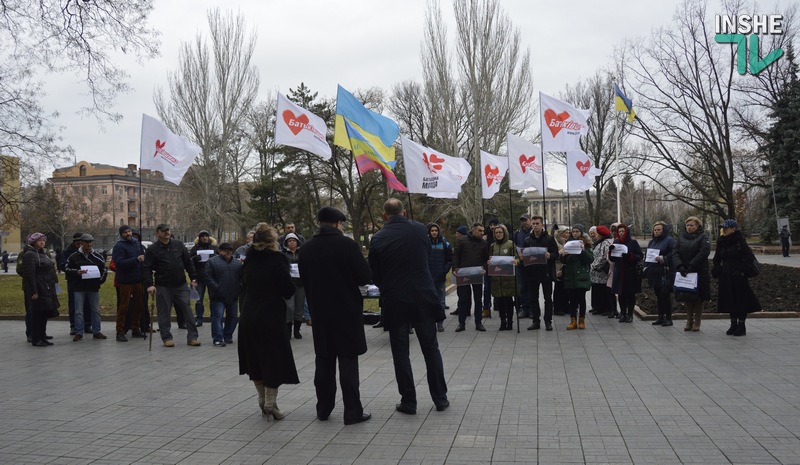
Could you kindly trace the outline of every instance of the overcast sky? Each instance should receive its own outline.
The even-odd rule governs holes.
[[[162,33],[161,56],[142,65],[131,61],[128,67],[134,92],[119,97],[116,110],[125,117],[120,124],[107,123],[102,131],[94,119],[77,116],[75,112],[87,102],[73,75],[47,76],[47,93],[44,102],[48,109],[61,111],[65,142],[75,149],[76,159],[122,166],[138,162],[141,113],[157,117],[152,96],[158,86],[167,87],[167,72],[176,69],[178,50],[182,42],[192,40],[198,32],[207,32],[206,10],[218,6],[245,14],[248,25],[258,32],[255,60],[261,79],[259,99],[269,99],[277,90],[285,93],[302,82],[322,96],[334,97],[337,83],[351,91],[376,86],[388,91],[395,83],[410,79],[421,80],[420,50],[423,37],[425,0],[350,0],[344,1],[314,0],[297,1],[249,0],[219,2],[207,0],[158,0],[149,21]],[[648,36],[651,30],[670,23],[679,1],[675,0],[656,2],[636,0],[601,2],[592,0],[550,1],[522,0],[500,0],[501,5],[521,33],[523,46],[531,49],[534,91],[557,95],[568,84],[572,84],[604,67],[613,68],[612,52],[624,39]],[[451,38],[454,33],[451,2],[444,0],[441,4]]]

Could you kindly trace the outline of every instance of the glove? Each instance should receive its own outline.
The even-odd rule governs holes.
[[[609,249],[607,250],[614,250],[615,248],[615,247],[612,243],[610,246],[609,244]]]
[[[684,278],[688,274],[688,270],[685,266],[681,265],[682,266],[678,267],[678,271]]]

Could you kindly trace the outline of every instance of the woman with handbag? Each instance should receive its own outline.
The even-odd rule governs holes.
[[[670,234],[670,226],[661,220],[653,224],[652,238],[647,247],[648,251],[657,250],[658,254],[652,263],[645,261],[645,275],[656,297],[658,317],[651,325],[672,326],[672,302],[671,298],[672,288],[672,275],[674,268],[672,261],[672,256],[675,240]]]
[[[697,287],[691,291],[675,289],[676,300],[685,304],[687,315],[687,321],[683,331],[699,331],[702,317],[704,302],[710,300],[710,278],[708,266],[708,257],[710,253],[710,241],[701,224],[699,218],[692,216],[685,220],[685,229],[679,236],[673,251],[673,261],[674,269],[684,277],[691,273],[697,273]]]
[[[715,254],[713,260],[712,276],[719,280],[718,305],[718,311],[730,313],[731,327],[727,330],[726,335],[741,336],[746,335],[745,321],[748,313],[761,311],[761,306],[755,294],[750,287],[748,278],[758,275],[758,266],[755,257],[744,236],[738,229],[738,225],[734,219],[727,219],[722,223],[723,235],[718,238]]]
[[[46,347],[54,344],[46,339],[46,329],[47,319],[53,314],[57,315],[60,304],[57,297],[56,288],[58,281],[56,270],[56,263],[49,257],[45,248],[46,238],[44,234],[37,232],[28,236],[27,242],[33,249],[26,252],[23,257],[23,289],[31,303],[31,344],[36,347]]]

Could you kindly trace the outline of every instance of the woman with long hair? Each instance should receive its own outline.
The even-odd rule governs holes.
[[[248,374],[256,387],[263,416],[272,417],[278,421],[286,415],[278,409],[276,402],[279,386],[283,384],[298,384],[299,380],[290,343],[289,334],[286,330],[286,300],[294,294],[295,288],[291,280],[289,262],[286,256],[278,250],[277,231],[265,222],[257,225],[252,244],[242,269],[242,300],[238,347],[240,375]]]
[[[517,297],[516,295],[517,289],[515,276],[490,276],[491,280],[491,294],[494,299],[494,304],[500,315],[501,323],[499,330],[501,331],[513,329],[514,312],[514,301]],[[516,257],[516,248],[514,243],[510,239],[507,228],[502,223],[495,227],[493,232],[494,238],[490,251],[490,256],[505,256]]]
[[[585,329],[586,300],[585,295],[591,286],[590,267],[594,259],[591,249],[591,239],[585,235],[582,225],[576,224],[571,229],[570,241],[580,241],[581,254],[569,254],[566,249],[561,249],[560,260],[564,265],[562,271],[565,291],[567,298],[567,304],[570,314],[570,323],[566,330]]]

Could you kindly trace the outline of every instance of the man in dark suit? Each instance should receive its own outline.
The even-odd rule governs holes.
[[[396,406],[397,411],[408,414],[415,414],[417,406],[415,386],[409,354],[409,330],[411,326],[415,328],[427,369],[427,378],[430,392],[437,411],[445,410],[449,404],[442,360],[436,335],[436,322],[445,319],[444,309],[439,301],[428,265],[428,251],[430,244],[425,225],[406,219],[402,201],[390,198],[384,205],[385,226],[373,236],[370,247],[369,262],[375,284],[380,288],[383,304],[382,313],[384,326],[389,330],[395,373],[401,400]]]
[[[300,275],[313,321],[312,333],[316,357],[314,382],[318,401],[316,406],[318,419],[326,421],[334,408],[336,392],[336,363],[338,358],[340,381],[344,406],[344,424],[349,425],[369,420],[371,415],[364,412],[360,399],[359,386],[358,357],[367,351],[363,320],[363,300],[358,286],[368,284],[370,277],[370,269],[357,243],[344,236],[341,229],[346,218],[342,212],[332,207],[324,207],[317,213],[319,228],[312,238],[303,244],[298,262]]]

